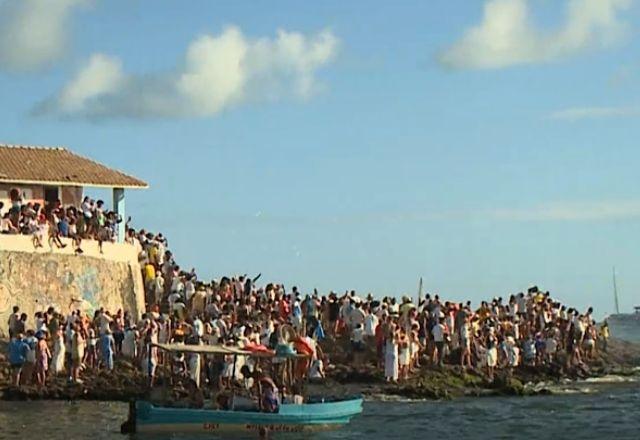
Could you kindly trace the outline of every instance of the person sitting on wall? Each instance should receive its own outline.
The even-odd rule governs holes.
[[[15,226],[11,220],[11,216],[9,212],[6,212],[0,220],[0,234],[19,234],[19,229]]]

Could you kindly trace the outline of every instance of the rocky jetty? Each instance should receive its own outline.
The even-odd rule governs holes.
[[[82,377],[83,383],[74,383],[68,382],[67,378],[62,376],[48,379],[46,387],[40,388],[34,385],[15,387],[10,385],[10,371],[3,364],[0,368],[0,397],[4,400],[88,400],[111,401],[127,401],[133,398],[139,398],[145,396],[147,392],[146,381],[142,375],[127,362],[117,362],[114,370],[110,372],[105,370],[93,370],[85,372]]]
[[[623,376],[637,374],[640,363],[640,344],[611,340],[606,353],[601,352],[583,368],[567,369],[561,362],[545,367],[519,367],[511,372],[499,371],[493,381],[489,381],[482,371],[462,369],[458,366],[430,367],[424,366],[409,379],[398,384],[385,383],[382,371],[373,367],[373,353],[364,354],[363,359],[354,360],[342,341],[329,341],[323,344],[334,365],[328,371],[327,380],[322,383],[307,385],[307,394],[339,395],[362,394],[372,399],[388,399],[394,397],[408,399],[448,399],[466,396],[491,396],[504,395],[519,396],[550,393],[545,384],[558,384],[563,382],[613,374]],[[127,361],[117,360],[115,371],[97,370],[84,371],[82,384],[69,383],[66,377],[58,377],[48,380],[46,387],[41,389],[30,385],[17,388],[10,385],[11,372],[6,357],[6,341],[0,344],[0,398],[6,400],[84,400],[123,401],[143,397],[147,394],[146,380],[139,370]]]
[[[493,381],[489,381],[484,372],[478,369],[464,369],[459,366],[447,365],[442,367],[424,366],[418,371],[414,372],[409,379],[396,384],[386,383],[380,369],[372,367],[375,354],[371,352],[363,354],[363,359],[354,360],[340,341],[324,344],[330,354],[334,366],[328,371],[328,379],[324,385],[312,385],[311,392],[337,392],[346,394],[361,393],[371,397],[394,396],[410,399],[447,399],[466,396],[520,396],[551,393],[551,385],[572,381],[609,375],[625,376],[636,375],[640,364],[640,344],[610,339],[607,352],[599,351],[595,359],[589,360],[581,367],[566,368],[566,360],[561,355],[555,364],[537,367],[523,366],[510,370],[497,370]]]

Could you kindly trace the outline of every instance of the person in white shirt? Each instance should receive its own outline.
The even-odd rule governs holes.
[[[351,334],[351,344],[353,352],[354,358],[354,364],[359,365],[361,362],[362,353],[365,349],[364,338],[364,329],[362,324],[356,324]]]
[[[545,354],[549,363],[552,363],[555,357],[558,347],[558,343],[554,336],[555,331],[550,331],[545,341]]]
[[[184,290],[187,302],[191,301],[191,299],[195,293],[196,291],[195,284],[192,276],[189,276],[187,280],[184,285]]]
[[[196,316],[193,321],[193,326],[195,334],[200,338],[202,338],[204,334],[204,324],[201,319],[197,316]]]
[[[433,363],[441,365],[444,361],[444,350],[445,332],[444,317],[440,317],[438,323],[433,326],[432,331],[432,336],[435,343],[435,348],[432,359]]]
[[[181,301],[178,301],[173,304],[172,312],[173,314],[177,314],[181,319],[184,318],[185,314],[186,305]]]
[[[104,310],[105,309],[100,309],[99,316],[98,314],[97,321],[99,332],[99,336],[102,336],[106,334],[108,329],[110,328],[110,325],[113,320]]]
[[[123,356],[130,359],[134,359],[137,353],[136,350],[136,340],[138,337],[137,332],[134,325],[134,327],[130,327],[125,330],[124,338],[121,352]],[[167,341],[160,341],[161,343],[165,343]]]
[[[461,356],[461,366],[463,367],[472,368],[471,357],[471,327],[468,316],[466,317],[460,328],[460,334]]]
[[[375,313],[368,313],[364,320],[364,333],[367,338],[371,338],[375,337],[376,329],[379,324],[379,320]]]
[[[181,294],[177,292],[172,292],[168,297],[169,308],[172,314],[173,314],[174,310],[174,305],[181,300],[182,296]]]
[[[362,309],[361,303],[355,303],[355,304],[349,315],[349,322],[352,329],[356,328],[358,325],[363,326],[365,319],[365,314]]]
[[[311,366],[310,366],[308,375],[310,380],[321,380],[325,378],[324,363],[323,359],[316,359],[311,362]]]
[[[214,328],[217,328],[220,335],[220,337],[225,338],[227,334],[229,329],[229,325],[226,323],[224,319],[220,318],[216,319],[212,322]]]
[[[390,315],[391,314],[397,316],[399,315],[399,311],[400,307],[395,298],[392,298],[388,308],[389,308]]]
[[[153,282],[154,298],[156,304],[160,304],[163,298],[165,290],[165,281],[162,274],[159,270],[156,274],[156,277]]]

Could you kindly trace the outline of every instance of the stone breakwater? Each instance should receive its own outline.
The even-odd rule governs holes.
[[[439,368],[424,367],[409,379],[396,385],[386,383],[379,370],[370,365],[354,366],[348,359],[348,353],[339,351],[343,344],[333,344],[334,366],[329,370],[327,380],[320,384],[307,385],[307,394],[338,395],[361,393],[371,399],[382,399],[391,396],[410,399],[446,399],[467,396],[494,396],[505,395],[520,396],[551,393],[550,387],[544,385],[576,380],[611,375],[625,376],[637,374],[637,367],[640,363],[640,344],[611,340],[608,353],[601,353],[584,368],[567,369],[558,364],[544,367],[519,367],[511,373],[501,371],[492,383],[478,370],[465,370],[455,366]],[[7,400],[81,400],[126,401],[147,396],[148,391],[145,378],[139,370],[127,361],[117,361],[115,371],[87,370],[83,375],[83,384],[68,384],[65,376],[49,379],[45,388],[39,390],[36,386],[10,387],[11,370],[6,360],[6,341],[0,344],[0,398]]]
[[[342,388],[347,393],[359,392],[372,397],[395,396],[410,399],[443,399],[470,396],[521,396],[552,393],[550,385],[610,375],[625,376],[637,375],[640,362],[640,344],[610,339],[607,352],[599,351],[594,359],[590,360],[582,367],[567,368],[565,360],[560,356],[557,362],[551,365],[539,366],[521,366],[511,370],[498,370],[493,381],[488,381],[483,371],[476,369],[466,370],[458,366],[448,365],[441,367],[424,366],[407,380],[403,381],[396,385],[386,383],[380,370],[369,365],[355,366],[348,359],[350,354],[334,349],[333,356],[335,367],[330,370],[327,383],[313,387],[319,392],[324,388],[328,391]],[[334,344],[335,348],[342,344]]]

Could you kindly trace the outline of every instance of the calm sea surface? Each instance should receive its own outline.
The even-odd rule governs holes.
[[[639,382],[613,383],[595,382],[566,385],[562,395],[521,398],[500,398],[464,399],[447,402],[367,402],[363,415],[342,430],[305,436],[314,439],[507,439],[515,438],[548,439],[640,439],[640,386]],[[119,434],[120,423],[126,418],[127,405],[118,403],[83,402],[78,403],[56,402],[0,402],[0,439],[34,438],[51,439],[103,439],[128,438]],[[200,437],[172,436],[150,436],[134,435],[130,440],[186,440],[192,438],[217,438],[210,435]],[[298,435],[273,435],[277,439],[296,439]]]

